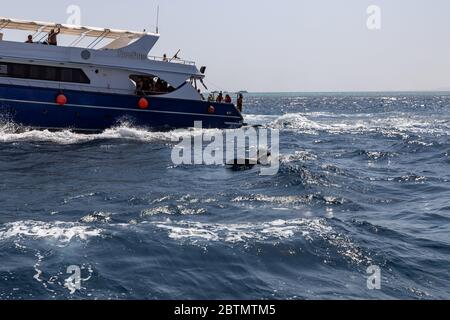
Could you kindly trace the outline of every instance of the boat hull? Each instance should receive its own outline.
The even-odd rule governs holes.
[[[86,132],[99,132],[125,122],[135,126],[157,129],[188,128],[194,126],[194,122],[201,121],[204,128],[217,128],[221,129],[238,128],[243,125],[243,117],[234,105],[213,103],[204,101],[186,100],[151,96],[147,98],[149,105],[146,109],[139,109],[139,97],[135,95],[127,95],[69,90],[59,91],[58,89],[9,85],[0,84],[0,113],[3,120],[11,121],[20,126],[42,129],[60,130],[67,129]],[[56,97],[62,92],[67,99],[67,103],[63,105],[56,104]]]

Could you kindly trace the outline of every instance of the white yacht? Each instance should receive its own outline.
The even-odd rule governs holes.
[[[194,62],[171,58],[150,56],[150,52],[159,38],[159,34],[152,33],[68,25],[37,21],[27,21],[0,17],[0,117],[24,127],[55,130],[70,129],[77,131],[96,132],[114,126],[119,122],[125,120],[137,126],[152,128],[177,128],[192,127],[195,121],[202,121],[204,128],[237,128],[243,126],[243,116],[235,105],[229,101],[217,102],[214,97],[206,101],[200,93],[199,87],[204,86],[203,81],[206,67],[197,68]],[[30,36],[27,42],[16,42],[2,40],[6,30],[20,30],[29,32]],[[58,37],[69,36],[74,41],[69,45],[56,45],[48,41],[51,31],[59,32]]]

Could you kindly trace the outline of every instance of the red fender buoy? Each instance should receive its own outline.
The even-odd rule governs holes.
[[[65,106],[63,105],[67,104],[67,97],[63,94],[59,94],[56,99],[56,103],[61,106]]]
[[[208,113],[210,114],[214,114],[215,112],[215,108],[212,106],[211,105],[208,109]]]
[[[147,99],[145,98],[141,98],[138,103],[139,108],[145,110],[143,109],[148,109],[149,105],[149,103]]]

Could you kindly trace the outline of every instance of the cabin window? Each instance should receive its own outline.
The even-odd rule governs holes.
[[[72,82],[83,83],[90,83],[90,81],[86,74],[82,71],[84,70],[76,69],[70,69],[71,71],[71,76]]]
[[[156,76],[150,75],[131,75],[130,78],[134,84],[136,88],[136,94],[143,95],[141,94],[148,95],[157,95],[171,93],[176,89],[164,80]]]
[[[62,70],[61,68],[61,81],[64,82],[72,82],[73,77],[72,72],[72,70],[67,68],[63,68]]]
[[[8,69],[8,74],[11,74],[19,78],[26,78],[27,76],[27,70],[26,65],[20,64],[12,64],[14,65],[10,65]]]
[[[74,83],[79,83],[90,84],[90,80],[84,72],[83,70],[79,69],[36,65],[12,63],[6,63],[1,65],[0,66],[0,76],[14,78],[26,79],[41,80]]]
[[[30,73],[29,78],[34,79],[40,79],[41,75],[41,70],[40,66],[32,66],[34,65],[30,66]]]
[[[57,71],[58,71],[57,69],[50,67],[45,67],[45,69],[43,69],[44,73],[43,80],[52,81],[62,81],[62,78],[60,78],[58,79]]]
[[[0,74],[2,75],[6,75],[8,71],[8,69],[7,65],[0,65]]]

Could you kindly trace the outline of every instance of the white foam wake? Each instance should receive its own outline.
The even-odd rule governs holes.
[[[242,243],[246,244],[252,241],[279,241],[299,236],[310,242],[317,241],[324,241],[335,248],[343,256],[355,263],[371,262],[371,258],[366,256],[348,237],[334,231],[332,227],[327,223],[326,219],[320,218],[301,218],[290,220],[276,220],[267,222],[257,223],[225,224],[212,224],[188,221],[180,221],[174,222],[169,219],[163,222],[152,222],[152,224],[163,230],[167,230],[169,238],[176,240],[187,240],[194,244],[204,241],[222,242],[234,244],[238,243]]]
[[[273,121],[277,119],[280,116],[274,115],[268,115],[248,114],[244,114],[244,122],[250,125],[264,125]]]
[[[429,116],[412,115],[403,113],[398,113],[387,115],[366,114],[362,115],[355,115],[352,117],[345,117],[335,114],[322,113],[318,114],[314,113],[294,113],[281,116],[268,124],[269,128],[284,130],[298,130],[310,134],[318,134],[323,131],[335,134],[344,133],[354,133],[381,132],[387,134],[397,134],[402,135],[406,133],[423,134],[450,135],[450,120],[444,116],[440,118]]]
[[[239,242],[243,242],[249,240],[257,240],[262,241],[264,240],[289,238],[298,233],[308,238],[311,231],[315,231],[319,234],[329,233],[332,229],[324,223],[323,219],[300,219],[285,221],[287,220],[278,220],[256,224],[252,223],[234,224],[209,224],[197,222],[184,221],[173,222],[169,219],[163,222],[154,222],[155,226],[169,231],[169,237],[175,239],[194,238],[216,241],[221,241],[234,243]]]
[[[0,241],[17,238],[46,239],[53,239],[65,244],[70,242],[73,239],[87,240],[88,238],[101,236],[102,230],[87,226],[81,225],[77,223],[67,222],[47,222],[27,220],[28,221],[18,221],[5,224],[0,227]]]
[[[49,142],[59,144],[73,144],[84,143],[97,140],[118,140],[118,139],[142,142],[153,142],[157,141],[168,142],[178,142],[182,137],[191,136],[196,136],[205,132],[214,133],[215,129],[182,129],[164,132],[150,131],[144,128],[137,128],[124,124],[104,131],[98,134],[84,134],[78,133],[68,130],[57,131],[41,130],[35,130],[17,131],[15,125],[7,123],[0,126],[0,143],[19,142]]]

